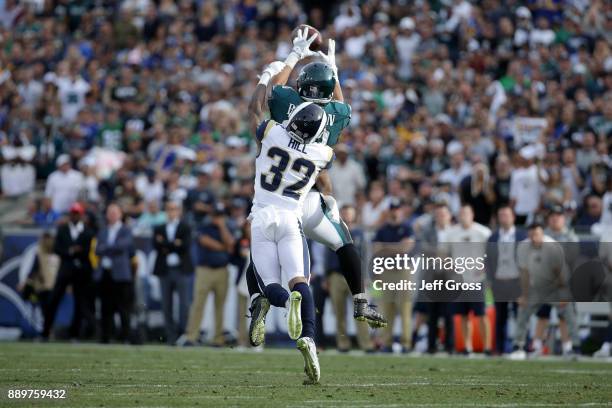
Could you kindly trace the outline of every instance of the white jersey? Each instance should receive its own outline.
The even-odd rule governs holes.
[[[302,144],[290,137],[285,128],[271,120],[262,122],[257,131],[257,137],[261,142],[261,149],[256,160],[256,167],[254,208],[271,206],[301,213],[304,200],[307,194],[311,189],[321,169],[325,169],[330,166],[333,158],[333,151],[329,146],[318,143]]]

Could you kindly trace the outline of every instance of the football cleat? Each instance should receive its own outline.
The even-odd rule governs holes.
[[[594,359],[595,358],[607,358],[612,356],[612,354],[610,348],[610,343],[605,342],[600,349],[593,354]]]
[[[388,323],[386,319],[379,313],[374,309],[375,306],[368,304],[368,301],[364,299],[354,299],[354,319],[358,321],[366,321],[371,328],[381,328],[386,327]]]
[[[289,337],[293,340],[297,340],[301,336],[302,330],[301,309],[301,305],[302,297],[300,293],[296,291],[292,291],[290,295],[289,302],[289,307],[287,319],[287,324]]]
[[[317,353],[316,346],[313,339],[308,337],[303,337],[298,339],[296,344],[298,349],[302,353],[304,360],[304,370],[309,379],[309,383],[314,384],[318,384],[320,377],[320,368]]]
[[[250,308],[251,316],[251,321],[249,327],[249,338],[250,344],[254,347],[260,346],[265,341],[265,319],[270,307],[268,299],[263,296],[258,296],[252,303]]]

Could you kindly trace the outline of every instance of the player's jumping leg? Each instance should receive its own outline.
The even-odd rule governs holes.
[[[249,338],[250,344],[254,347],[261,345],[265,339],[265,319],[270,307],[270,302],[262,293],[260,286],[262,283],[258,281],[253,262],[252,259],[247,269],[246,274],[247,285],[251,299],[250,314],[251,312],[251,321],[249,327]]]
[[[320,368],[314,339],[315,333],[315,317],[314,300],[309,286],[304,278],[298,279],[289,283],[292,288],[290,303],[295,295],[299,300],[296,305],[299,309],[300,316],[299,325],[300,331],[297,337],[298,339],[296,345],[302,354],[304,361],[304,370],[311,383],[317,383],[320,378]],[[287,324],[291,328],[290,323],[290,319]],[[290,316],[291,314],[291,306],[290,307]]]
[[[337,254],[340,266],[340,271],[348,283],[354,302],[354,318],[359,321],[366,321],[371,328],[387,327],[387,320],[370,305],[365,294],[361,270],[361,258],[358,250],[355,246],[350,233],[346,225],[339,216],[339,211],[334,199],[326,199],[318,192],[310,192],[305,200],[303,220],[305,233],[310,238],[325,245]]]
[[[279,241],[279,260],[283,271],[287,271],[288,285],[291,291],[288,320],[288,325],[290,337],[298,339],[296,345],[304,359],[304,370],[309,379],[309,383],[318,383],[320,376],[320,368],[314,340],[315,334],[315,315],[314,300],[309,286],[310,260],[308,247],[300,225],[299,230],[289,230],[284,239]],[[299,235],[294,234],[297,231]]]

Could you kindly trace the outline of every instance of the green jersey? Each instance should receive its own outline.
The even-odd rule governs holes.
[[[271,95],[268,101],[271,117],[275,122],[282,123],[288,119],[292,111],[299,105],[305,101],[301,97],[296,90],[288,86],[275,85],[272,89]],[[318,140],[317,142],[324,143],[329,146],[333,146],[338,143],[342,130],[349,125],[351,116],[351,108],[348,104],[337,101],[332,101],[324,105],[324,109],[328,116],[328,123],[326,128],[329,134],[323,137],[327,139]]]

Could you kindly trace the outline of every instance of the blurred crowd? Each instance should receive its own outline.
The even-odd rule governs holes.
[[[612,222],[612,163],[610,152],[612,125],[612,3],[601,0],[486,0],[478,2],[458,0],[307,2],[290,1],[106,0],[70,1],[62,0],[4,0],[0,14],[0,187],[3,200],[29,197],[28,216],[22,223],[51,229],[64,219],[77,200],[94,237],[108,228],[107,205],[114,202],[130,234],[148,236],[171,220],[165,203],[180,203],[184,219],[205,246],[197,232],[221,225],[214,215],[224,213],[234,246],[246,239],[243,227],[253,196],[254,146],[247,122],[247,106],[263,66],[275,60],[283,60],[291,49],[291,30],[303,21],[318,28],[325,39],[335,38],[340,81],[345,99],[352,107],[351,123],[335,150],[337,158],[330,172],[337,202],[355,217],[351,223],[361,231],[367,248],[377,238],[389,223],[402,222],[416,235],[426,230],[441,202],[448,208],[450,218],[459,220],[462,204],[472,207],[475,222],[494,229],[499,225],[498,210],[510,206],[519,227],[538,222],[546,224],[550,214],[562,212],[566,228],[599,237]],[[229,250],[231,241],[217,232],[206,249]]]

